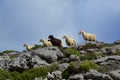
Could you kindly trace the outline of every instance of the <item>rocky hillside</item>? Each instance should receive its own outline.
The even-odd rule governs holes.
[[[31,51],[26,51],[20,52],[7,50],[3,52],[0,53],[0,80],[120,80],[120,42],[119,40],[112,43],[110,44],[102,42],[91,42],[79,45],[73,48],[68,48],[48,47],[38,47]]]

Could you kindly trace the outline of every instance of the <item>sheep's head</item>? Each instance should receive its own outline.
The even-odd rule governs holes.
[[[68,36],[64,35],[63,38],[64,39]]]
[[[24,44],[23,47],[29,46],[28,45],[28,44]]]
[[[83,30],[79,30],[81,31],[77,34],[83,34],[84,31]]]
[[[49,35],[48,39],[49,38],[50,39],[55,37],[53,35]]]
[[[39,43],[40,42],[43,42],[44,40],[45,39],[40,39]]]

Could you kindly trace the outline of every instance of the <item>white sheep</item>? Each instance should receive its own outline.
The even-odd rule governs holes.
[[[26,50],[31,51],[32,50],[34,46],[31,46],[27,44],[24,44],[23,47],[26,47]]]
[[[65,39],[67,46],[74,47],[76,45],[76,41],[73,39],[65,35],[63,38],[64,39]]]
[[[40,39],[40,42],[43,42],[43,44],[45,47],[52,46],[52,45],[51,41],[43,40],[45,39]]]
[[[96,41],[96,35],[91,33],[88,33],[82,30],[80,30],[79,34],[83,34],[82,35],[85,41]]]

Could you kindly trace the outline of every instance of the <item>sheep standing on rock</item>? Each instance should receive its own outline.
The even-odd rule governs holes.
[[[55,46],[64,47],[62,45],[62,41],[61,40],[56,38],[52,35],[48,35],[50,36],[48,37],[50,40],[53,46]]]
[[[80,30],[79,34],[82,34],[83,38],[87,41],[96,41],[96,35],[91,33],[88,33],[82,30]]]
[[[76,41],[73,39],[65,35],[63,38],[64,39],[65,39],[67,46],[74,47],[76,45]]]
[[[45,39],[40,39],[40,42],[43,42],[43,44],[45,47],[52,46],[52,45],[51,41],[43,40]]]
[[[26,47],[26,50],[31,51],[32,50],[34,46],[31,46],[27,44],[24,44],[23,47]]]

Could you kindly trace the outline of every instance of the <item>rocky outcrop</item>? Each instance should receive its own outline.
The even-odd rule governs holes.
[[[36,67],[42,67],[47,66],[50,64],[48,63],[54,62],[58,60],[63,57],[62,51],[61,53],[60,50],[56,47],[46,47],[44,48],[40,48],[36,50],[32,51],[34,52],[27,51],[29,52],[23,52],[19,53],[19,54],[14,52],[13,56],[14,55],[18,55],[16,56],[15,56],[12,58],[10,58],[13,52],[11,53],[8,54],[10,55],[4,54],[4,56],[0,56],[0,68],[2,69],[6,69],[12,71],[16,70],[20,72],[24,70]]]
[[[64,57],[63,53],[61,52],[60,51],[57,47],[46,47],[44,48],[40,49],[42,48],[35,50],[34,50],[32,54],[35,55],[36,55],[42,58],[43,59],[47,60],[45,61],[49,63],[54,62],[63,57]]]
[[[56,80],[66,80],[66,79],[71,80],[120,80],[120,45],[119,41],[115,41],[115,42],[111,44],[107,44],[102,42],[90,42],[76,46],[72,51],[71,49],[73,48],[68,49],[68,53],[67,50],[67,48],[63,48],[63,49],[56,47],[50,47],[38,48],[34,50],[30,51],[19,52],[15,52],[5,53],[0,56],[0,69],[6,70],[13,71],[23,72],[25,70],[38,67],[42,67],[42,68],[50,65],[56,64],[55,69],[57,70],[52,72],[51,72],[54,67],[52,68],[50,68],[49,72],[45,79],[42,77],[31,78],[34,80],[50,80],[48,79]],[[87,62],[84,65],[84,60],[90,60],[90,61],[95,63],[96,64],[91,64]],[[65,75],[63,75],[68,78],[64,79],[63,79],[64,77],[62,79],[62,73],[63,71]],[[105,67],[105,70],[97,71],[98,66],[101,70],[101,67],[104,69]],[[96,65],[95,70],[94,70],[90,68],[94,68],[94,67],[90,67],[93,65],[94,66]],[[76,50],[79,52],[74,53],[75,51]],[[64,72],[68,71],[68,73],[66,73]],[[92,70],[88,70],[89,68]],[[81,70],[84,69],[86,70]],[[43,73],[46,74],[48,73]],[[82,63],[82,67],[81,65]],[[101,71],[105,71],[103,72]],[[87,55],[88,54],[90,55]]]
[[[35,67],[41,67],[49,65],[48,63],[47,63],[39,57],[35,55],[33,57],[31,53],[25,52],[26,53],[21,53],[23,54],[19,55],[19,57],[9,60],[8,66],[9,64],[9,70],[13,70],[11,71],[16,70],[22,70],[20,71],[27,69],[29,69]]]

